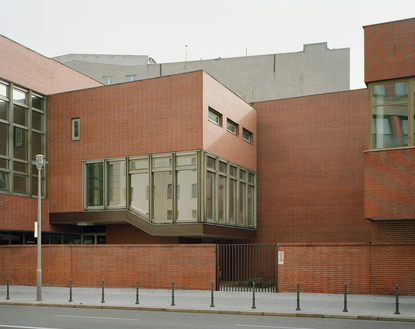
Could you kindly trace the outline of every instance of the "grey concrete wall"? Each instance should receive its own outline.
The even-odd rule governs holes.
[[[137,75],[138,80],[199,70],[203,69],[235,93],[248,102],[269,100],[332,92],[350,90],[350,48],[328,50],[326,43],[314,44],[304,45],[303,51],[294,53],[275,54],[232,58],[221,58],[209,60],[192,61],[172,63],[137,65],[132,66],[118,62],[111,64],[106,64],[101,61],[93,63],[84,61],[74,60],[65,64],[102,82],[104,76],[112,75],[114,83],[126,82],[126,75]]]

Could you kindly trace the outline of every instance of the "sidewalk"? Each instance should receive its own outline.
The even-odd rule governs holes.
[[[135,310],[160,311],[192,312],[226,314],[249,314],[273,316],[293,316],[343,318],[394,321],[408,321],[415,322],[415,296],[399,296],[399,307],[400,315],[395,315],[396,305],[396,296],[364,295],[347,294],[347,312],[343,312],[344,308],[344,294],[324,294],[300,293],[300,311],[296,311],[297,303],[297,293],[255,293],[255,303],[256,309],[252,309],[253,303],[253,292],[234,292],[214,291],[214,307],[211,307],[211,291],[194,291],[174,289],[174,300],[175,306],[171,306],[172,302],[172,290],[139,289],[139,304],[136,304],[136,289],[125,289],[105,288],[104,303],[102,303],[102,288],[72,288],[72,302],[69,302],[69,287],[43,287],[42,292],[43,301],[37,302],[36,286],[10,286],[9,291],[10,300],[6,300],[7,294],[7,285],[0,286],[0,305],[15,305],[61,307],[101,308]]]

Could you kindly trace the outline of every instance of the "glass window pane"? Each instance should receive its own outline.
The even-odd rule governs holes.
[[[1,158],[0,159],[0,168],[7,169],[8,169],[8,160]]]
[[[18,101],[26,104],[27,102],[27,93],[26,93],[22,91],[17,89],[13,89],[13,99],[16,101]]]
[[[246,172],[244,170],[240,170],[240,178],[241,180],[245,180],[246,178]]]
[[[26,194],[27,192],[27,177],[25,176],[13,175],[13,180],[14,192]]]
[[[130,196],[130,205],[132,209],[136,211],[145,215],[148,215],[149,207],[149,173],[139,173],[137,174],[132,174],[130,177],[131,181]]]
[[[13,108],[14,112],[14,116],[13,121],[15,123],[23,126],[27,126],[27,109],[23,107],[16,105],[14,105]]]
[[[372,93],[372,105],[386,104],[390,103],[403,102],[408,102],[408,82],[399,82],[397,83],[390,83],[381,85],[377,85],[373,86]]]
[[[249,186],[248,189],[248,225],[249,227],[253,227],[254,225],[254,188],[253,186]]]
[[[400,104],[398,105],[381,106],[373,107],[372,112],[372,148],[385,148],[407,146],[408,144],[408,104]]]
[[[207,167],[211,169],[216,169],[215,166],[216,162],[214,158],[208,157],[207,158]]]
[[[214,212],[215,192],[215,174],[211,172],[207,172],[206,185],[206,199],[207,219],[209,221],[214,221],[215,219]]]
[[[2,83],[0,83],[0,95],[7,97],[8,97],[7,92],[8,86]]]
[[[168,188],[169,184],[172,184],[172,175],[170,171],[166,172],[157,172],[153,173],[153,219],[155,222],[166,221],[172,221],[172,199],[168,199]]]
[[[219,125],[220,123],[220,119],[219,115],[209,110],[209,112],[208,116],[209,120]]]
[[[8,120],[8,110],[9,102],[5,101],[0,99],[0,119],[4,120]]]
[[[27,131],[18,127],[14,127],[14,158],[16,158],[22,160],[27,160]]]
[[[20,172],[27,173],[28,171],[28,166],[27,164],[15,161],[14,160],[13,165],[14,171],[18,171]]]
[[[43,110],[42,105],[43,99],[34,95],[32,95],[32,107],[35,108],[40,109],[38,110]]]
[[[118,161],[116,162],[112,162],[108,163],[108,206],[125,207],[126,205],[126,182],[125,161]]]
[[[219,164],[219,171],[226,174],[226,163],[220,161]]]
[[[230,224],[234,224],[236,223],[236,219],[237,213],[236,214],[237,196],[237,183],[236,181],[231,179],[230,181],[229,192],[229,222]]]
[[[32,128],[41,131],[43,131],[43,114],[35,111],[32,111]]]
[[[87,202],[87,206],[103,206],[103,163],[91,163],[87,165],[87,195],[88,193]]]
[[[142,169],[148,169],[148,159],[142,159],[138,160],[134,160],[130,161],[130,168],[131,170]]]
[[[0,155],[7,156],[8,156],[8,125],[1,123],[0,124]]]
[[[219,184],[218,213],[218,217],[219,223],[224,223],[225,221],[225,214],[226,194],[226,177],[224,176],[219,176]]]
[[[180,156],[176,157],[176,164],[177,166],[181,166],[196,165],[197,163],[196,155],[192,155],[190,156]]]
[[[254,184],[254,175],[250,173],[249,176],[249,183]]]
[[[198,219],[192,216],[194,215],[193,211],[197,210],[197,170],[182,170],[177,172],[177,183],[180,188],[180,198],[177,199],[178,221],[183,220],[187,221],[192,220],[196,221]]]
[[[34,159],[36,155],[41,154],[45,154],[44,145],[44,135],[38,133],[32,132],[32,155]]]
[[[236,177],[236,167],[232,166],[230,166],[230,175],[234,177]]]
[[[8,190],[8,173],[2,172],[0,172],[0,190]]]
[[[245,191],[246,184],[244,183],[240,183],[239,198],[239,225],[241,226],[245,226],[245,209],[246,199],[245,200],[246,193],[246,189]]]
[[[172,162],[171,158],[157,158],[153,159],[153,167],[157,168],[158,167],[171,167],[172,163],[171,160]]]

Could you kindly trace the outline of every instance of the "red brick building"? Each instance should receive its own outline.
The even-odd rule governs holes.
[[[135,245],[194,246],[205,260],[203,267],[212,275],[216,268],[214,248],[196,248],[195,244],[272,243],[285,253],[285,259],[278,267],[278,291],[294,291],[296,282],[301,282],[306,291],[340,293],[344,282],[348,282],[351,293],[392,294],[397,283],[405,294],[415,294],[415,146],[414,142],[415,116],[415,19],[365,26],[365,89],[315,95],[248,104],[204,71],[200,71],[106,86],[1,36],[0,44],[5,51],[0,60],[0,244],[34,244],[33,223],[36,219],[37,173],[31,162],[37,153],[45,154],[49,163],[42,176],[44,195],[42,210],[43,244],[105,244],[110,258],[127,257],[122,246]],[[24,259],[27,251],[13,251],[10,247],[2,247],[4,269],[15,252]],[[182,287],[196,288],[182,268]],[[189,249],[183,249],[183,257],[193,257]],[[154,257],[161,249],[155,246],[151,252]],[[21,284],[32,282],[21,275]],[[0,273],[0,283],[9,273]],[[116,279],[118,286],[125,285],[120,278]],[[51,277],[50,284],[64,284],[56,281]]]

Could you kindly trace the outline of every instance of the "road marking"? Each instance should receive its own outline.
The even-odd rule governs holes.
[[[233,326],[238,327],[246,327],[259,328],[263,328],[280,329],[313,329],[311,328],[306,328],[292,327],[288,327],[270,326],[266,326],[252,325],[248,325],[236,324]]]
[[[23,326],[9,325],[0,325],[0,327],[12,328],[27,329],[60,329],[58,328],[54,328],[38,327]]]
[[[54,316],[60,317],[77,318],[90,319],[94,319],[111,320],[115,320],[134,321],[138,321],[138,319],[119,318],[114,318],[98,317],[80,316],[62,315],[56,315]]]

